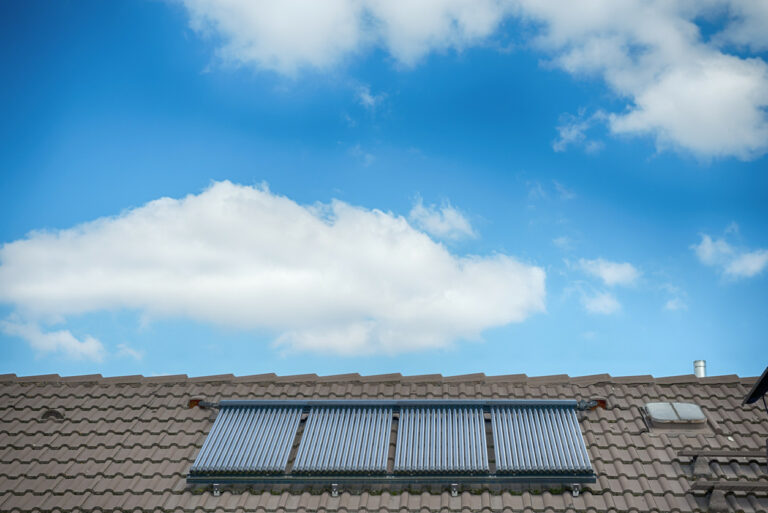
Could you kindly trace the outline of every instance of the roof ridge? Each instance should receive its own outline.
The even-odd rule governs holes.
[[[479,372],[477,373],[452,375],[430,374],[405,375],[398,373],[363,375],[356,373],[348,373],[325,375],[320,376],[314,373],[279,375],[272,373],[239,376],[232,374],[206,375],[190,377],[186,374],[150,376],[136,375],[125,375],[104,377],[100,374],[92,374],[65,376],[50,374],[19,376],[14,373],[0,374],[0,383],[102,383],[109,384],[168,383],[237,382],[280,382],[293,381],[327,383],[338,381],[381,382],[464,382],[513,383],[542,385],[543,384],[570,384],[583,385],[601,383],[634,384],[644,383],[671,384],[699,383],[703,384],[746,383],[753,382],[758,376],[742,377],[736,374],[726,374],[699,378],[692,374],[687,374],[658,377],[643,375],[613,376],[607,373],[577,376],[562,374],[531,376],[523,374],[489,375]]]

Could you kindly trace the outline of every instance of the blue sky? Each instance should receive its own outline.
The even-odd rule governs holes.
[[[768,42],[765,4],[719,1],[692,3],[587,2],[576,12],[568,2],[487,1],[282,3],[193,1],[8,3],[0,5],[0,103],[0,372],[80,374],[376,373],[673,374],[691,373],[693,359],[707,359],[710,374],[756,375],[762,372],[766,328],[768,249]]]

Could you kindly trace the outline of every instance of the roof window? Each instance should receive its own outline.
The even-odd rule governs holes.
[[[692,403],[672,402],[652,402],[645,405],[646,410],[651,420],[655,426],[660,427],[694,426],[706,424],[707,419],[702,410],[698,405]]]

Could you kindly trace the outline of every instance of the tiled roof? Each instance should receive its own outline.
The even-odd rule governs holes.
[[[445,377],[439,375],[403,376],[396,374],[365,376],[354,374],[319,377],[315,375],[287,376],[264,375],[237,377],[226,375],[189,378],[184,375],[156,377],[127,376],[103,379],[100,375],[61,377],[54,375],[22,377],[0,375],[0,511],[291,511],[452,511],[601,512],[648,511],[671,512],[708,511],[723,508],[727,511],[768,511],[768,477],[765,454],[768,416],[758,405],[742,406],[741,401],[756,379],[733,376],[697,378],[692,375],[661,378],[646,376],[615,377],[600,375],[571,378],[565,375],[538,377],[469,375]],[[576,497],[564,490],[511,491],[481,489],[464,491],[457,496],[433,490],[343,492],[334,498],[327,490],[258,491],[253,489],[223,490],[220,496],[186,487],[186,475],[215,418],[216,410],[187,407],[190,397],[214,401],[236,398],[377,398],[480,398],[607,399],[607,408],[586,412],[580,423],[598,480]],[[648,430],[639,410],[648,401],[696,402],[711,422],[705,431]],[[695,459],[683,452],[722,451]],[[59,419],[47,410],[57,410],[65,418]],[[745,482],[754,489],[746,492]]]

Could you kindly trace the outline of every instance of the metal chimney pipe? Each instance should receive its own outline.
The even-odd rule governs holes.
[[[694,373],[696,377],[701,378],[706,377],[706,360],[696,360],[693,362],[694,366]]]

